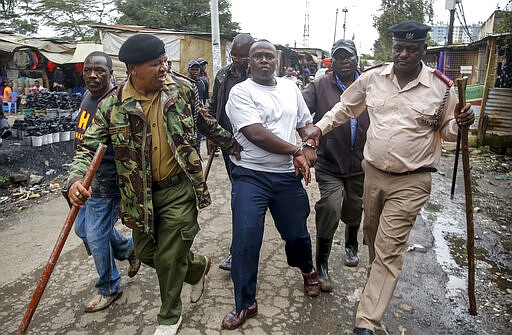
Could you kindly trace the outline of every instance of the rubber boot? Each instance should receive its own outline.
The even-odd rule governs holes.
[[[359,259],[357,255],[358,249],[358,242],[357,238],[359,226],[346,226],[345,233],[345,252],[346,252],[344,264],[349,267],[354,267],[358,265]]]
[[[332,243],[332,239],[316,238],[316,259],[317,271],[320,284],[320,289],[324,292],[328,292],[332,291],[332,283],[328,271],[328,259],[330,254]]]

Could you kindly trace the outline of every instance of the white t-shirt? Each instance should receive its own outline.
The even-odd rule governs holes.
[[[277,86],[266,86],[258,84],[250,78],[236,85],[231,89],[226,107],[226,112],[233,127],[234,136],[244,149],[241,153],[241,160],[230,157],[234,164],[250,169],[259,171],[281,173],[294,172],[292,155],[275,154],[264,150],[249,141],[240,131],[243,127],[255,124],[261,124],[275,135],[292,144],[296,144],[296,128],[302,128],[308,123],[312,122],[311,114],[297,86],[290,79],[276,78]]]

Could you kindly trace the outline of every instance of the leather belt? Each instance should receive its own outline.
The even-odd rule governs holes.
[[[419,173],[423,173],[428,172],[430,173],[437,172],[437,169],[433,167],[421,167],[417,169],[412,171],[400,172],[399,173],[395,172],[390,172],[382,170],[375,168],[378,170],[382,172],[383,173],[394,176],[401,176]]]
[[[176,185],[180,183],[186,176],[184,172],[182,172],[178,174],[167,178],[160,181],[153,181],[152,186],[153,191],[156,191],[165,189]]]

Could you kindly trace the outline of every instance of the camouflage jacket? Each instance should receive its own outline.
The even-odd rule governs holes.
[[[83,178],[91,162],[99,143],[112,143],[114,150],[114,156],[118,177],[118,183],[122,199],[120,213],[123,225],[152,234],[154,225],[154,214],[152,200],[151,133],[140,104],[133,98],[122,99],[122,88],[117,88],[116,94],[107,97],[100,102],[94,123],[87,129],[82,142],[77,148],[72,163],[68,180],[68,186]],[[229,153],[234,154],[237,148],[236,142],[231,134],[218,125],[217,121],[196,101],[198,96],[196,86],[183,78],[170,73],[161,92],[164,122],[167,126],[166,133],[168,143],[175,154],[174,157],[194,187],[198,208],[204,208],[210,204],[211,200],[202,170],[200,154],[193,148],[198,140],[197,129]]]

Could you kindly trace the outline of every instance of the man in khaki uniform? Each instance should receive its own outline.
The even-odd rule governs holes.
[[[357,117],[367,108],[370,120],[362,165],[365,172],[364,193],[364,215],[363,230],[365,244],[369,246],[370,271],[356,314],[354,333],[361,335],[373,335],[376,329],[382,328],[382,319],[391,299],[402,268],[404,248],[418,212],[429,197],[431,189],[431,175],[441,156],[441,139],[455,141],[459,126],[468,126],[474,121],[474,115],[468,103],[460,113],[457,109],[457,100],[451,80],[438,71],[428,67],[421,60],[426,53],[425,39],[430,27],[414,21],[407,21],[388,28],[393,32],[393,63],[380,64],[364,72],[342,95],[339,102],[314,126],[306,129],[304,139],[317,146],[320,137],[353,117]],[[305,146],[306,154],[311,160],[315,158],[314,151]]]

